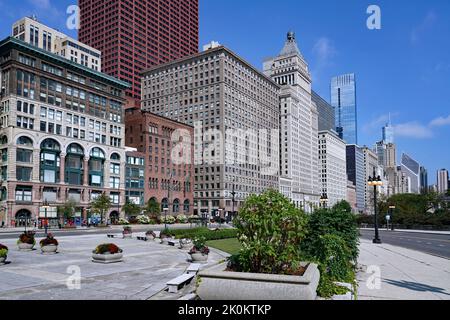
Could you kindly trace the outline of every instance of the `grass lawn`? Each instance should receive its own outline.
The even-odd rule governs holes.
[[[238,240],[239,239],[233,238],[232,239],[216,240],[209,241],[205,244],[210,247],[215,248],[233,255],[238,253],[242,247]]]

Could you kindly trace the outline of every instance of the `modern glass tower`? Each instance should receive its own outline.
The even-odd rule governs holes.
[[[332,78],[331,85],[331,104],[333,107],[335,112],[336,126],[336,130],[341,138],[348,144],[358,144],[357,123],[356,91],[355,74],[346,74]]]

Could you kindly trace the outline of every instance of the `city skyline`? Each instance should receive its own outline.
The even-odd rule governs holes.
[[[372,146],[375,142],[381,140],[381,127],[387,123],[388,113],[392,113],[392,122],[396,129],[396,141],[398,154],[405,152],[411,155],[431,172],[450,167],[450,151],[440,148],[440,141],[450,133],[450,118],[446,106],[440,98],[445,92],[445,80],[450,73],[450,62],[448,58],[449,40],[438,35],[450,30],[448,3],[436,0],[417,4],[412,9],[405,0],[392,3],[383,0],[378,3],[382,13],[382,30],[368,30],[365,24],[367,4],[356,1],[350,1],[339,5],[341,14],[333,18],[333,8],[339,4],[326,2],[327,11],[320,9],[323,3],[309,3],[286,0],[283,6],[291,9],[275,11],[263,3],[255,9],[252,2],[239,3],[241,10],[235,11],[234,0],[224,3],[200,0],[200,45],[215,40],[231,48],[261,70],[264,58],[277,51],[282,44],[280,35],[291,29],[295,31],[302,51],[310,65],[313,79],[313,89],[329,102],[329,84],[332,77],[341,74],[353,72],[358,76],[358,92],[360,145]],[[67,18],[66,9],[74,1],[42,1],[38,4],[28,0],[21,6],[0,1],[0,9],[6,13],[0,24],[4,33],[0,34],[3,38],[9,35],[11,24],[24,16],[36,14],[39,20],[77,39],[76,32],[67,29],[65,23]],[[267,16],[267,10],[271,10],[269,25],[258,17]],[[233,25],[226,23],[231,18],[236,21]],[[223,12],[220,16],[210,14],[214,12]],[[433,153],[437,155],[438,149],[440,157],[430,157]],[[431,177],[430,184],[435,184],[435,178]]]

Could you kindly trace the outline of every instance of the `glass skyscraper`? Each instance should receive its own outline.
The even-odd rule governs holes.
[[[340,137],[342,139],[348,144],[358,144],[357,123],[356,89],[355,74],[346,74],[332,78],[331,85],[331,104],[333,107],[335,112],[336,130]]]

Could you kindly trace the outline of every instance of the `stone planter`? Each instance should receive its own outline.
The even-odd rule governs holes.
[[[198,296],[203,300],[253,300],[257,301],[290,300],[316,300],[317,295],[316,291],[319,283],[320,273],[316,264],[309,264],[303,276],[297,276],[277,275],[246,273],[229,272],[225,271],[228,263],[223,263],[207,270],[201,271],[199,274],[201,281],[197,291]],[[306,266],[307,262],[302,265]]]
[[[5,262],[7,258],[8,257],[0,257],[0,265],[5,264]]]
[[[345,301],[350,301],[355,300],[355,296],[353,292],[353,288],[351,284],[345,283],[340,283],[336,282],[335,284],[339,286],[344,287],[350,290],[346,294],[342,295],[336,295],[331,298],[331,300],[340,301],[344,300]]]
[[[169,238],[161,238],[160,241],[161,244],[168,245],[169,240],[172,240]]]
[[[108,254],[95,254],[95,252],[92,256],[93,262],[106,264],[122,262],[123,254],[123,253],[112,254],[106,253]]]
[[[148,241],[152,241],[156,239],[155,238],[153,235],[146,235],[146,237]]]
[[[54,245],[49,245],[45,246],[42,246],[41,249],[42,254],[56,254],[57,252],[58,246]]]
[[[31,244],[23,243],[19,242],[21,243],[18,243],[19,250],[24,251],[32,251],[35,245],[36,244]]]
[[[132,233],[123,233],[123,239],[131,239],[132,237]]]
[[[209,256],[201,253],[193,253],[191,254],[190,254],[192,262],[207,262]]]
[[[182,240],[181,242],[180,240],[180,249],[187,250],[191,250],[193,248],[194,244],[191,242],[186,242]]]

